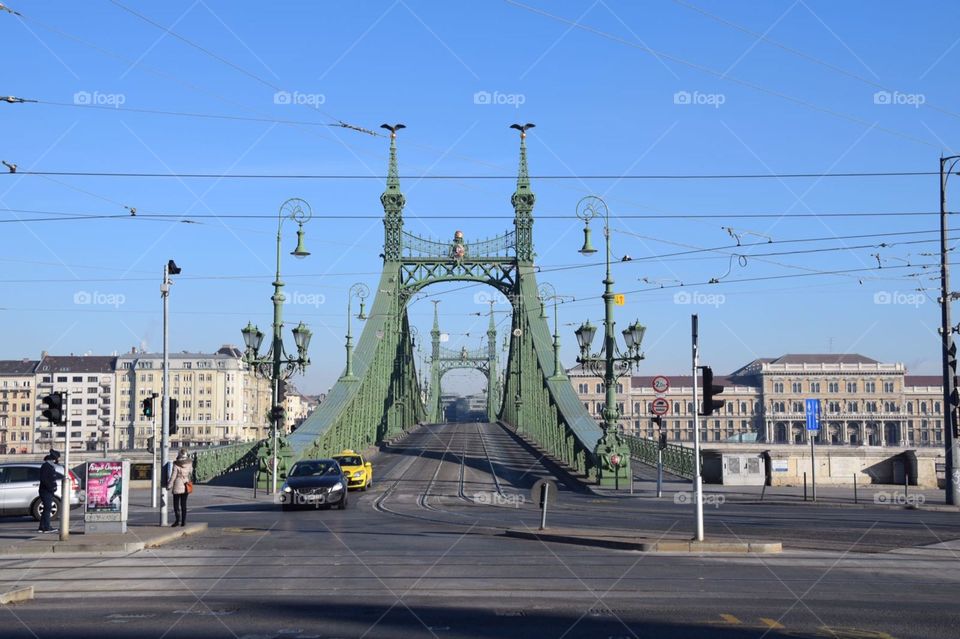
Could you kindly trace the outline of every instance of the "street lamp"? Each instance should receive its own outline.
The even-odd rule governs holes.
[[[568,301],[574,299],[572,296],[566,296],[558,295],[554,287],[548,283],[542,283],[538,291],[542,306],[541,317],[546,319],[546,308],[545,303],[553,300],[554,320],[553,347],[554,353],[554,372],[550,379],[555,380],[562,380],[567,379],[560,360],[560,342],[558,326],[558,319],[557,306],[559,301]]]
[[[352,319],[352,300],[355,296],[360,299],[360,311],[356,319],[363,320],[367,319],[365,311],[365,300],[369,296],[370,292],[369,288],[363,283],[355,283],[350,288],[348,294],[347,317],[346,354],[346,367],[345,372],[341,379],[351,381],[356,379],[353,373]]]
[[[592,245],[590,221],[598,216],[602,216],[604,221],[605,259],[606,268],[603,297],[605,308],[603,345],[598,353],[592,355],[590,349],[597,329],[588,320],[574,332],[581,352],[576,361],[596,376],[603,376],[605,388],[605,404],[603,409],[601,426],[603,434],[595,450],[600,462],[599,478],[601,485],[618,485],[621,469],[631,473],[629,468],[630,450],[621,437],[616,427],[620,416],[616,394],[616,385],[619,378],[631,372],[644,357],[640,349],[646,328],[636,321],[622,332],[627,351],[621,355],[615,334],[613,281],[611,273],[611,258],[609,212],[605,203],[600,197],[588,196],[580,200],[577,207],[577,217],[584,221],[584,243],[579,252],[589,256],[597,251]],[[607,467],[613,471],[613,481],[606,477],[603,472]]]
[[[246,349],[242,360],[253,369],[255,375],[270,379],[272,387],[271,407],[272,439],[270,454],[272,458],[272,492],[276,495],[279,451],[279,431],[281,426],[282,412],[279,395],[279,384],[297,372],[303,372],[310,363],[307,353],[312,333],[302,321],[292,331],[297,351],[296,357],[287,357],[283,343],[282,306],[285,300],[282,290],[284,284],[281,279],[281,252],[283,223],[289,218],[298,224],[296,248],[290,254],[299,259],[311,255],[305,248],[303,227],[312,217],[312,210],[307,202],[299,198],[291,198],[282,204],[278,213],[278,227],[276,247],[276,274],[272,299],[274,308],[272,341],[266,354],[260,357],[259,350],[265,334],[250,322],[241,331]]]

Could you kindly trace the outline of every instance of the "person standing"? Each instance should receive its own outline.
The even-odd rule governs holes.
[[[64,476],[57,469],[55,465],[59,459],[59,453],[51,449],[50,453],[44,457],[40,472],[39,496],[42,506],[41,520],[38,532],[43,533],[52,533],[57,531],[51,524],[51,513],[58,481],[62,480]]]
[[[192,474],[193,468],[192,463],[185,450],[181,448],[172,467],[169,479],[169,488],[173,496],[173,503],[176,521],[171,526],[186,526],[187,497],[192,491]]]

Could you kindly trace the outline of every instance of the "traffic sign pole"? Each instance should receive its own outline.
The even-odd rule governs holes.
[[[696,541],[704,541],[704,528],[702,502],[702,484],[700,454],[699,427],[698,392],[697,378],[699,366],[698,337],[698,314],[692,314],[691,318],[692,340],[692,366],[694,417],[694,494],[696,525]]]
[[[820,401],[817,399],[807,399],[805,402],[805,410],[806,416],[808,437],[810,441],[811,453],[811,477],[812,499],[816,503],[816,474],[815,451],[815,436],[820,432]]]

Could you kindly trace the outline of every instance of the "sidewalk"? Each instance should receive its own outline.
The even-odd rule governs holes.
[[[206,531],[208,526],[206,522],[188,523],[185,527],[129,526],[127,533],[94,534],[86,535],[80,526],[77,530],[71,529],[70,538],[66,541],[60,541],[57,533],[45,534],[35,533],[31,535],[4,532],[0,534],[0,557],[54,553],[131,553],[150,547],[156,547],[186,536]],[[72,526],[82,525],[82,521],[71,521]]]
[[[733,537],[721,537],[713,534],[711,540],[700,542],[678,536],[664,537],[641,536],[629,531],[613,529],[558,527],[543,530],[528,528],[513,528],[505,530],[505,535],[510,537],[587,546],[651,552],[690,553],[782,553],[782,542],[765,542],[743,541]]]
[[[876,484],[858,485],[855,498],[852,482],[849,486],[826,485],[817,487],[817,501],[813,502],[813,487],[808,485],[805,500],[803,486],[732,486],[717,484],[703,484],[704,495],[720,496],[726,503],[749,504],[801,505],[805,504],[821,506],[869,508],[917,509],[936,511],[960,511],[960,507],[945,505],[944,490],[908,486],[906,493],[902,485],[884,485]],[[625,482],[619,491],[609,488],[591,487],[592,492],[599,496],[614,498],[656,498],[656,468],[633,460],[634,485],[631,496],[629,483]],[[662,499],[683,503],[688,503],[693,489],[691,480],[673,475],[665,470]]]

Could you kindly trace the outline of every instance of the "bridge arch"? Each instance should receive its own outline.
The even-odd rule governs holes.
[[[440,368],[431,367],[430,396],[425,393],[416,370],[407,305],[415,294],[428,286],[443,282],[474,282],[487,284],[506,296],[512,307],[508,355],[497,395],[488,406],[489,418],[496,418],[532,439],[561,462],[589,476],[610,465],[596,449],[603,432],[588,413],[554,357],[552,332],[540,311],[541,305],[533,259],[532,228],[535,197],[530,185],[525,144],[526,130],[521,130],[519,167],[516,188],[510,200],[515,212],[512,230],[491,238],[476,240],[457,230],[449,241],[430,240],[403,230],[404,195],[401,191],[397,161],[396,130],[391,130],[387,184],[380,200],[384,210],[383,269],[369,315],[353,355],[353,379],[340,379],[317,410],[300,427],[281,442],[281,472],[296,459],[330,454],[346,447],[362,448],[399,435],[416,424],[437,418]],[[487,344],[488,380],[496,381],[495,331]]]

